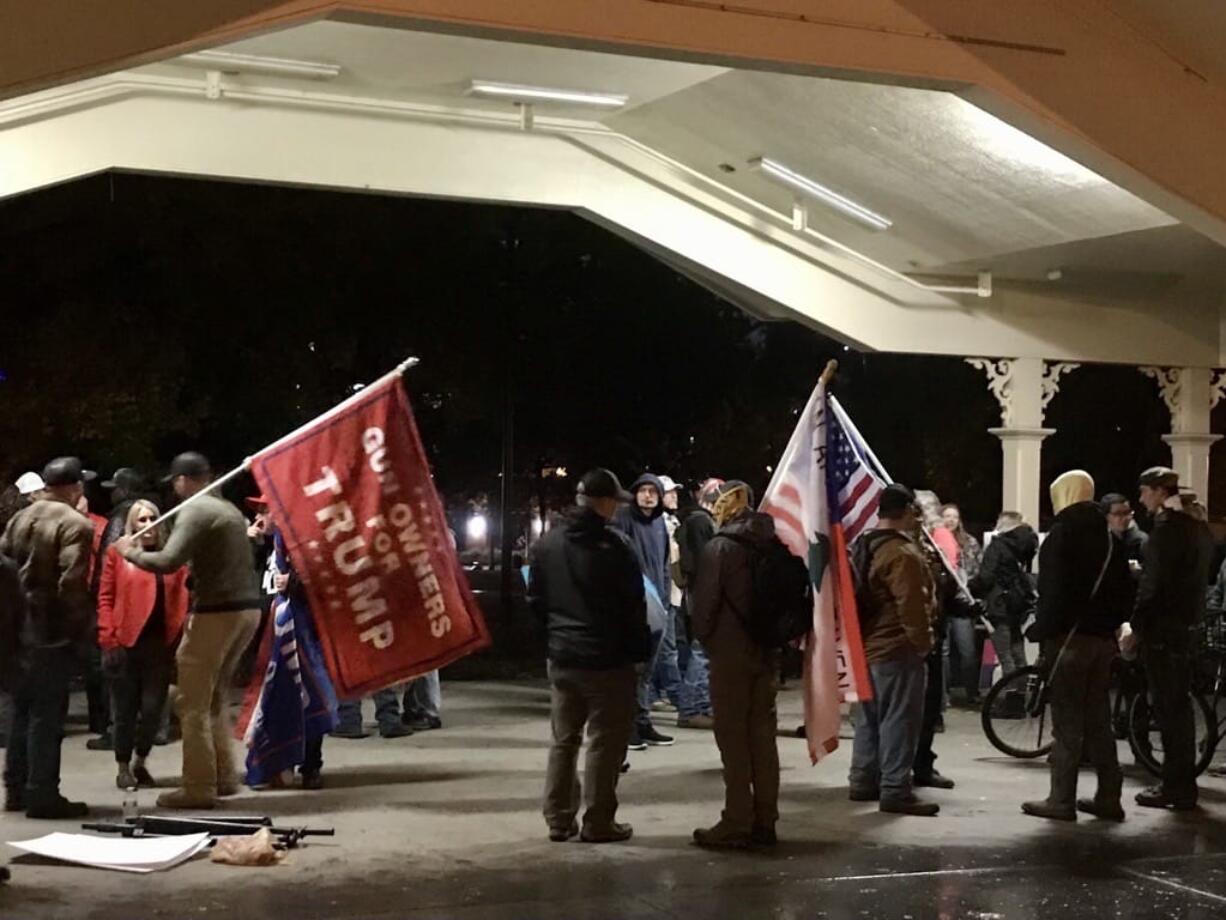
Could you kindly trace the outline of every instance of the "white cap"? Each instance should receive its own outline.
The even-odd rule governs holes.
[[[45,485],[44,481],[38,473],[30,471],[23,474],[16,480],[16,485],[21,495],[29,495],[33,493],[44,489]]]
[[[677,483],[669,477],[665,475],[657,476],[661,484],[664,493],[677,491],[679,487]]]

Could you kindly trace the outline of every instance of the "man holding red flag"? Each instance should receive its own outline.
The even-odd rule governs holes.
[[[160,795],[157,801],[159,808],[214,809],[218,797],[236,793],[238,785],[233,756],[227,696],[238,661],[258,627],[260,597],[245,517],[234,504],[206,491],[213,477],[210,464],[202,454],[187,451],[173,460],[168,478],[177,496],[185,500],[179,518],[163,550],[145,551],[129,536],[116,542],[118,552],[139,567],[155,572],[170,573],[187,564],[192,572],[194,603],[177,656],[180,718],[183,738],[183,787]]]

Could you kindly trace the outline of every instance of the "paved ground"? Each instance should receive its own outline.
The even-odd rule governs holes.
[[[0,892],[0,918],[177,918],[181,917],[416,918],[569,920],[663,918],[974,918],[980,920],[1065,917],[1214,918],[1226,917],[1226,780],[1206,781],[1202,809],[1187,816],[1130,809],[1126,824],[1051,824],[1019,815],[1018,802],[1045,794],[1045,766],[999,757],[983,739],[975,714],[950,712],[948,733],[938,737],[941,767],[960,783],[952,792],[934,793],[944,809],[938,819],[890,817],[846,800],[847,745],[816,768],[809,767],[801,740],[780,738],[784,774],[780,848],[772,855],[707,853],[688,844],[691,830],[716,818],[722,793],[716,751],[710,733],[682,732],[675,747],[635,754],[622,787],[622,818],[635,824],[635,839],[627,845],[550,844],[538,811],[547,731],[547,692],[540,684],[445,684],[445,729],[400,740],[327,741],[326,790],[244,794],[232,803],[234,812],[265,812],[293,821],[335,825],[335,841],[312,843],[275,869],[224,868],[204,860],[146,877],[48,864],[23,856],[10,861],[14,880]],[[99,813],[119,814],[122,795],[113,785],[109,755],[85,751],[84,734],[65,740],[64,790],[97,805]],[[0,816],[0,842],[76,827]],[[156,748],[150,765],[157,776],[175,773],[177,747]],[[797,724],[800,703],[795,691],[780,695],[784,726]],[[1132,774],[1125,791],[1140,789],[1144,776]]]

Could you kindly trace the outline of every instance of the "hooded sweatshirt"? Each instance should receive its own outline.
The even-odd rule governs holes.
[[[1108,529],[1105,514],[1093,499],[1094,481],[1083,471],[1072,471],[1061,476],[1050,486],[1053,508],[1057,513],[1039,554],[1039,592],[1035,638],[1050,639],[1065,635],[1075,627],[1080,634],[1111,637],[1129,612],[1127,601],[1131,588],[1126,559],[1116,551]]]
[[[969,587],[974,595],[985,600],[989,619],[993,621],[1003,621],[1008,619],[1006,604],[1008,591],[1020,580],[1028,580],[1031,567],[1039,546],[1038,536],[1028,524],[1021,524],[1003,532],[998,532],[985,551],[979,571],[971,580]],[[1023,581],[1022,588],[1030,588]]]
[[[671,584],[668,568],[669,558],[669,539],[667,527],[663,519],[664,509],[662,500],[664,492],[660,480],[653,474],[643,474],[634,481],[629,490],[633,496],[642,485],[653,485],[659,493],[661,500],[650,514],[644,513],[634,501],[619,509],[612,524],[627,537],[639,563],[642,573],[655,588],[663,604],[669,603]]]
[[[752,551],[743,541],[759,546],[769,543],[775,536],[774,519],[767,515],[743,507],[704,545],[696,579],[690,589],[690,614],[694,638],[702,642],[712,659],[725,664],[736,663],[754,669],[767,667],[772,660],[771,653],[751,638],[744,624],[751,611],[753,598]],[[719,540],[720,534],[732,538]]]

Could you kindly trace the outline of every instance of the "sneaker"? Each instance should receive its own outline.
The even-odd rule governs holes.
[[[1101,805],[1093,799],[1078,798],[1076,804],[1077,810],[1103,820],[1118,821],[1125,821],[1125,813],[1118,801],[1112,805]]]
[[[859,802],[878,801],[880,798],[880,791],[876,788],[864,788],[850,787],[848,796],[850,801]]]
[[[652,725],[644,725],[639,728],[640,739],[648,745],[655,746],[672,746],[675,742],[675,738],[659,733]]]
[[[1208,776],[1220,778],[1226,777],[1226,763],[1209,766],[1206,772]]]
[[[614,822],[607,828],[600,830],[596,830],[586,826],[582,830],[579,836],[582,841],[588,843],[601,843],[622,842],[630,839],[633,834],[632,826],[627,823],[618,823]]]
[[[778,839],[774,825],[753,825],[750,836],[752,845],[756,847],[773,847],[777,845]]]
[[[923,787],[943,789],[951,789],[955,788],[955,781],[943,775],[934,768],[931,773],[922,775],[918,774],[914,776],[913,785],[917,787]]]
[[[580,834],[579,826],[577,821],[573,821],[568,827],[558,827],[550,828],[549,833],[549,837],[550,841],[559,843],[566,842]]]
[[[158,784],[144,765],[133,767],[132,774],[140,787],[154,787]]]
[[[1195,792],[1190,796],[1174,796],[1169,794],[1159,786],[1154,786],[1136,795],[1135,800],[1139,806],[1155,808],[1167,808],[1177,811],[1194,810],[1197,806],[1197,798]]]
[[[648,745],[643,739],[637,726],[633,730],[630,740],[627,745],[627,749],[633,751],[641,751],[646,750]]]
[[[402,723],[410,728],[415,732],[442,729],[442,722],[441,718],[432,716],[409,716],[407,713],[402,719]]]
[[[412,728],[402,723],[398,723],[384,728],[380,728],[379,733],[380,737],[386,739],[393,739],[411,736],[415,733]]]
[[[130,768],[128,764],[119,764],[116,779],[116,784],[117,788],[124,790],[137,787],[139,783],[133,772]]]
[[[193,794],[181,788],[162,793],[156,800],[156,807],[170,809],[201,810],[213,810],[217,805],[217,798],[204,794]]]
[[[351,740],[357,740],[369,737],[370,733],[361,728],[351,729],[345,729],[337,728],[330,733],[330,737]]]
[[[917,816],[935,816],[940,812],[938,803],[920,801],[914,794],[904,798],[896,798],[882,799],[879,806],[879,810],[884,813]]]
[[[710,828],[704,829],[696,829],[693,833],[693,841],[700,847],[711,849],[748,849],[752,843],[751,833],[732,829],[720,822]]]
[[[322,774],[318,771],[312,771],[301,773],[301,788],[305,790],[319,790],[323,788]]]
[[[677,724],[677,728],[690,729],[711,730],[714,726],[714,721],[712,715],[701,714],[687,717],[679,717]]]
[[[109,733],[105,733],[86,741],[86,749],[93,751],[114,751],[113,737]]]
[[[1020,809],[1027,815],[1062,821],[1076,821],[1076,808],[1054,804],[1047,800],[1023,802]]]
[[[662,699],[654,702],[651,707],[652,711],[665,712],[677,712],[677,706],[668,700]]]
[[[40,805],[30,805],[26,811],[26,818],[56,820],[73,819],[87,816],[89,812],[88,806],[82,802],[74,802],[58,795],[55,799]]]

